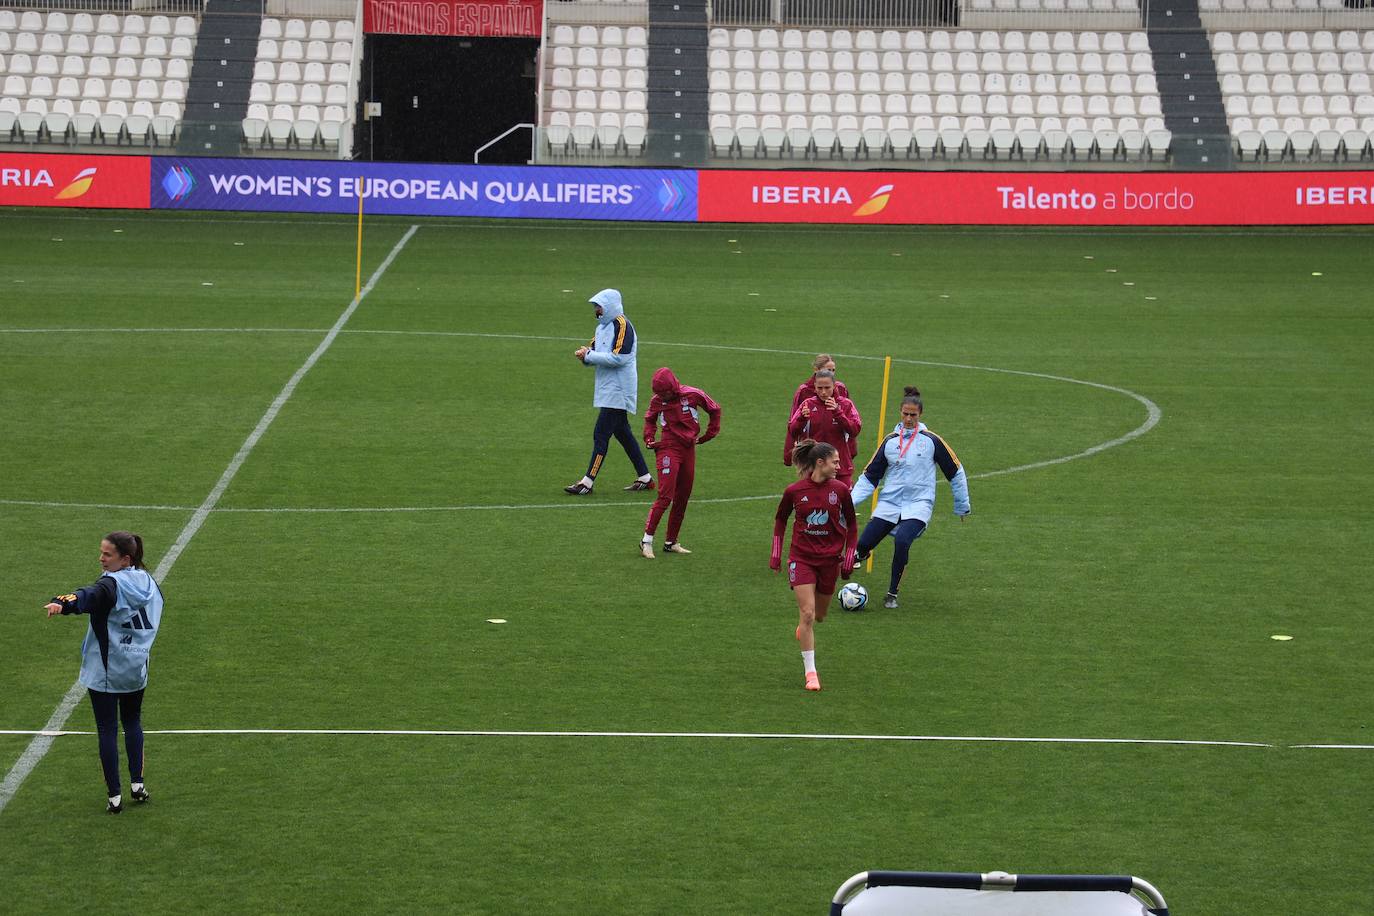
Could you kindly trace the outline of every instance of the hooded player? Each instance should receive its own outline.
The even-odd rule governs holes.
[[[603,289],[591,298],[598,324],[594,338],[588,346],[579,347],[573,355],[583,364],[595,368],[594,406],[600,408],[594,431],[594,446],[586,476],[563,489],[571,495],[590,495],[608,450],[612,435],[621,443],[639,476],[624,490],[635,491],[653,489],[652,475],[629,425],[628,415],[637,409],[637,373],[636,362],[637,340],[634,326],[624,314],[621,292],[614,289]]]
[[[720,431],[721,407],[703,390],[681,384],[670,368],[662,367],[655,372],[652,381],[653,398],[645,416],[643,436],[646,446],[656,454],[655,463],[658,470],[658,495],[648,514],[640,549],[642,557],[654,559],[653,540],[659,521],[671,504],[664,548],[667,553],[687,554],[691,553],[677,541],[694,482],[695,462],[695,446],[715,438]],[[704,434],[700,425],[700,410],[705,410],[710,418]]]

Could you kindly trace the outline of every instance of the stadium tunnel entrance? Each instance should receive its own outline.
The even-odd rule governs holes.
[[[472,163],[474,152],[515,124],[536,121],[536,58],[539,42],[536,38],[494,38],[368,34],[365,39],[360,99],[381,103],[381,115],[359,119],[355,148],[363,160]],[[522,129],[482,152],[482,164],[525,164],[530,160],[531,140],[529,131]]]

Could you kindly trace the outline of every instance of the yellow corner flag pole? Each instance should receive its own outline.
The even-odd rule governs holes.
[[[880,406],[880,417],[877,431],[880,444],[884,440],[886,425],[885,414],[889,388],[891,357],[886,355],[884,365],[882,392],[882,398]],[[873,558],[871,553],[866,562],[865,571],[872,572],[873,566]],[[872,499],[873,511],[876,511],[878,500],[878,492],[875,487]]]
[[[363,213],[363,177],[358,177],[358,214],[356,260],[355,281],[355,300],[360,296],[361,288],[361,268]]]

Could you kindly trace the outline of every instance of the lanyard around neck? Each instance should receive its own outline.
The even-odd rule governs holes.
[[[899,441],[899,459],[904,458],[911,445],[916,440],[919,433],[919,428],[912,431],[912,435],[903,442],[900,438]]]

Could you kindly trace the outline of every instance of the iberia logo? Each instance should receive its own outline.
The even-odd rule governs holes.
[[[91,188],[97,173],[97,168],[93,167],[81,170],[67,186],[55,195],[55,200],[69,200],[84,196]]]
[[[853,213],[855,217],[871,216],[884,210],[890,199],[894,185],[888,184],[880,187],[872,193],[868,199]]]

